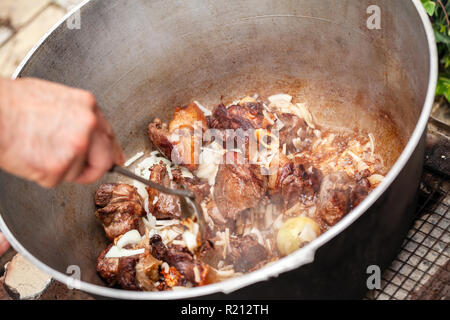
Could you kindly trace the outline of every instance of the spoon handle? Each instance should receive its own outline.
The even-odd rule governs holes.
[[[172,189],[145,179],[137,175],[122,167],[118,166],[113,166],[113,167],[110,171],[132,179],[140,182],[152,188],[167,194],[170,194],[178,196],[186,197],[191,199],[195,199],[195,195],[190,191],[188,190]]]

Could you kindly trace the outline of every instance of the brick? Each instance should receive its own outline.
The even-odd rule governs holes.
[[[29,21],[47,6],[50,4],[51,0],[0,0],[0,21],[2,21],[10,24],[13,28],[17,29],[25,24]]]
[[[7,264],[6,269],[3,286],[7,292],[13,299],[28,300],[39,298],[45,290],[51,284],[52,280],[50,276],[33,266],[29,261],[19,254],[18,254]]]
[[[11,28],[4,26],[0,26],[0,47],[10,38],[13,33],[13,31]]]
[[[53,26],[64,16],[65,12],[62,8],[51,5],[41,13],[30,23],[22,29],[0,48],[0,74],[1,77],[11,77],[14,71],[26,55],[48,30]]]
[[[12,299],[9,295],[5,289],[3,285],[4,281],[4,277],[0,277],[0,301],[5,300],[12,300]]]
[[[69,10],[71,9],[82,2],[84,1],[82,0],[54,0],[54,4],[55,3],[67,10]]]

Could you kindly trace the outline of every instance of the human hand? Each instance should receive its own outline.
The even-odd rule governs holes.
[[[9,244],[5,237],[4,237],[2,233],[0,233],[0,257],[8,250],[9,246]]]
[[[96,181],[115,164],[122,165],[125,159],[111,127],[98,107],[92,94],[83,90],[71,88],[58,84],[36,79],[27,78],[15,80],[0,79],[0,167],[10,173],[36,182],[45,187],[53,187],[64,181],[86,184]]]

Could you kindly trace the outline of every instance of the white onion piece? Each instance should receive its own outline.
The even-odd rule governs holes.
[[[285,94],[277,94],[269,97],[268,99],[270,102],[271,103],[276,104],[279,102],[284,102],[291,103],[292,101],[292,96]]]
[[[120,250],[117,246],[113,246],[108,252],[105,256],[105,258],[116,258],[127,257],[135,255],[142,254],[145,252],[145,248],[133,250],[121,249]]]
[[[370,148],[371,152],[371,156],[373,156],[375,147],[375,139],[372,133],[369,133],[368,136],[369,136]]]
[[[312,115],[306,106],[306,104],[304,103],[296,103],[294,108],[293,113],[299,117],[300,118],[304,119],[307,125],[313,129],[315,129],[315,124],[314,126]]]
[[[194,177],[192,173],[188,169],[184,167],[180,167],[182,177],[189,178],[193,179]]]
[[[144,152],[139,152],[135,154],[135,155],[125,162],[124,166],[127,167],[134,163],[136,161],[144,155]]]
[[[197,177],[209,180],[208,181],[209,185],[215,185],[215,178],[218,171],[219,165],[222,161],[222,158],[225,152],[225,150],[218,143],[214,142],[207,147],[202,148],[202,151],[199,157],[199,164],[198,168],[195,173]]]
[[[200,273],[197,266],[194,266],[193,270],[194,272],[195,279],[194,279],[196,283],[200,283],[201,282],[201,278]]]
[[[130,231],[129,231],[120,237],[121,238],[117,241],[116,246],[120,249],[122,249],[127,245],[137,244],[140,243],[141,239],[141,237],[140,233],[136,230],[132,230]]]
[[[155,225],[157,226],[161,226],[168,227],[168,226],[180,224],[180,221],[176,219],[172,219],[174,220],[156,220]]]
[[[195,235],[191,232],[189,231],[185,231],[182,236],[187,248],[192,252],[197,248],[197,243]]]
[[[168,264],[165,262],[163,262],[161,266],[161,268],[165,273],[169,273],[170,268]]]
[[[302,148],[302,142],[300,138],[294,138],[292,141],[294,146],[296,149],[297,150],[301,150]]]
[[[213,115],[212,114],[212,112],[197,101],[194,101],[194,102],[203,113],[205,117]]]

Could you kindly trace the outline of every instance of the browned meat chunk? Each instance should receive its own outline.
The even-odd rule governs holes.
[[[292,114],[283,113],[278,116],[280,120],[284,125],[279,132],[279,140],[280,146],[286,145],[287,152],[292,152],[301,151],[307,149],[311,146],[313,135],[312,130],[305,124],[304,120]]]
[[[370,190],[370,184],[367,179],[365,179],[358,181],[358,182],[352,189],[350,196],[350,210],[351,210],[360,204],[365,198],[368,194]]]
[[[151,247],[151,253],[156,259],[163,260],[167,257],[168,251],[168,250],[166,246],[162,241],[162,240],[161,236],[157,235],[155,235],[150,238],[149,243]]]
[[[327,225],[332,226],[342,219],[346,214],[360,203],[368,193],[368,188],[358,183],[351,179],[344,173],[334,173],[324,177],[320,189],[318,196],[318,215]]]
[[[184,278],[193,284],[202,285],[206,278],[208,270],[207,266],[194,260],[192,253],[186,248],[176,245],[165,246],[160,236],[155,234],[150,240],[151,252],[154,257],[167,263],[177,269]]]
[[[175,182],[186,187],[195,194],[196,199],[199,203],[209,196],[211,187],[207,181],[203,181],[195,176],[192,178],[182,176],[180,170],[173,170],[172,173]]]
[[[139,290],[138,282],[136,280],[136,272],[135,267],[138,260],[139,256],[126,257],[120,258],[106,258],[105,256],[110,249],[114,245],[112,244],[100,253],[97,259],[97,266],[96,270],[105,281],[108,285],[112,286],[116,285],[124,289],[129,290]]]
[[[229,221],[228,221],[218,208],[214,200],[209,200],[205,205],[206,212],[209,217],[211,217],[211,218],[216,226],[223,226],[227,225]]]
[[[98,189],[95,195],[95,203],[99,208],[96,212],[96,217],[102,222],[107,238],[112,241],[117,237],[129,231],[134,229],[138,230],[142,229],[142,222],[141,218],[145,213],[143,206],[142,200],[137,191],[136,188],[126,184],[103,184]]]
[[[114,244],[110,244],[106,249],[101,252],[97,259],[97,271],[109,286],[117,286],[124,289],[131,290],[150,290],[154,289],[153,281],[158,281],[159,277],[159,267],[162,262],[156,259],[150,254],[147,252],[143,254],[128,257],[116,258],[108,258],[104,257]]]
[[[273,201],[277,203],[283,203],[284,207],[287,208],[300,201],[311,201],[316,193],[319,191],[322,174],[319,170],[311,166],[306,169],[304,164],[297,158],[292,161],[288,159],[285,155],[280,155],[276,164],[277,166],[269,179],[269,186]]]
[[[264,116],[263,111],[263,106],[261,102],[248,102],[230,106],[228,108],[221,104],[216,107],[213,111],[213,113],[209,120],[209,127],[216,129],[242,129],[244,130],[260,128],[267,128],[270,124]]]
[[[161,119],[156,118],[153,122],[148,125],[148,132],[149,138],[153,145],[158,148],[159,151],[165,155],[171,160],[172,151],[174,147],[174,143],[170,139],[170,133],[167,128],[167,125],[162,123]]]
[[[169,249],[166,261],[169,265],[173,266],[189,281],[194,284],[203,282],[201,276],[205,268],[203,264],[195,261],[192,255],[189,250],[183,247],[179,246],[169,246],[168,250]],[[198,274],[198,279],[196,279],[196,271]],[[197,269],[197,271],[194,270]]]
[[[216,248],[213,243],[214,242],[207,240],[209,241],[205,241],[199,251],[199,256],[200,260],[215,268],[219,267],[218,266],[218,263],[222,260],[223,256],[223,249],[221,248]]]
[[[176,219],[180,218],[182,213],[181,208],[181,203],[179,197],[171,195],[166,194],[154,189],[147,187],[147,191],[149,196],[149,201],[148,206],[149,212],[158,219]],[[151,169],[150,181],[172,188],[179,188],[175,182],[171,180],[167,172],[166,166],[162,164],[155,164]]]
[[[105,256],[114,244],[110,244],[108,247],[101,252],[97,259],[97,265],[96,270],[100,275],[109,285],[113,286],[117,281],[118,266],[119,266],[118,262],[119,258],[105,258]]]
[[[170,123],[168,128],[162,123],[160,119],[155,119],[148,127],[148,134],[151,141],[158,149],[176,164],[184,165],[191,170],[195,170],[198,165],[198,157],[201,144],[201,136],[194,134],[196,128],[201,128],[200,130],[207,130],[207,122],[202,112],[194,102],[187,106],[177,108],[174,114],[174,118]]]
[[[355,174],[355,179],[359,185],[368,190],[370,190],[371,186],[371,185],[368,179],[367,179],[371,174],[371,172],[367,169],[363,169],[365,170],[360,171]]]
[[[201,126],[205,131],[207,128],[207,121],[203,113],[199,108],[196,103],[193,102],[188,105],[183,107],[179,107],[175,110],[173,118],[169,125],[169,132],[174,132],[178,129],[187,128],[193,131],[196,124]]]
[[[280,187],[282,198],[286,206],[289,207],[298,201],[311,200],[319,189],[320,185],[321,174],[319,170],[313,167],[308,170],[301,164],[290,163],[282,169],[283,171],[280,181],[279,187]]]
[[[247,235],[243,237],[231,237],[230,242],[232,248],[230,256],[231,256],[231,261],[234,266],[236,271],[241,272],[246,272],[255,267],[259,264],[265,261],[268,257],[268,252],[255,238],[250,235]]]
[[[192,134],[190,129],[186,128],[177,129],[176,131],[172,133],[162,126],[160,119],[154,119],[156,120],[148,125],[148,134],[151,141],[158,149],[161,152],[175,164],[183,165],[192,170],[197,168],[198,151],[201,146],[195,146],[196,139]]]
[[[214,200],[222,215],[229,220],[235,220],[237,215],[242,211],[256,206],[265,193],[267,188],[267,179],[261,175],[259,166],[248,164],[220,164],[216,177],[214,191]]]

